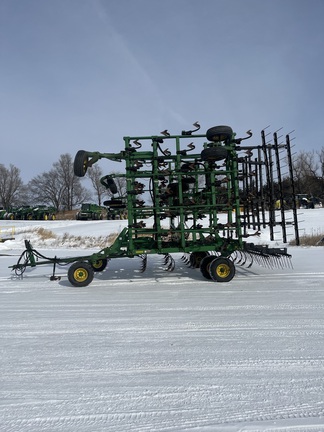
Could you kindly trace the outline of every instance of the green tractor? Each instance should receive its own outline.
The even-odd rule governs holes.
[[[40,206],[33,207],[32,214],[32,219],[35,220],[55,220],[56,218],[56,210],[54,207],[50,207],[43,205],[38,205]]]
[[[6,213],[7,215],[7,210],[3,208],[0,208],[0,220],[1,220],[5,219]]]
[[[96,204],[88,203],[84,203],[81,205],[81,209],[77,212],[76,217],[77,220],[102,220],[104,217],[105,209],[102,207]]]
[[[0,211],[0,220],[13,220],[14,218],[14,214],[11,210],[7,210],[3,208],[1,208]]]
[[[33,209],[31,206],[27,205],[22,205],[24,206],[21,206],[12,210],[13,218],[13,219],[22,220],[32,220],[33,218]]]

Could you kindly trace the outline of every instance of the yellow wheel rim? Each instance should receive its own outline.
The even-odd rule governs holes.
[[[98,261],[92,263],[93,268],[97,269],[102,267],[103,263],[103,262],[102,260],[98,260]]]
[[[231,271],[230,267],[226,264],[224,263],[220,264],[216,267],[216,273],[219,278],[224,278],[228,277]]]
[[[74,271],[73,276],[76,282],[82,282],[86,281],[89,275],[87,270],[83,268],[78,268]]]

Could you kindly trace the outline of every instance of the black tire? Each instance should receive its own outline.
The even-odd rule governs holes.
[[[74,262],[70,267],[68,271],[68,279],[71,284],[76,287],[84,287],[88,285],[92,282],[94,275],[94,271],[92,267],[89,263],[83,262]]]
[[[203,259],[207,256],[208,256],[208,252],[202,251],[200,252],[192,252],[190,255],[190,264],[192,268],[199,268],[202,260]]]
[[[87,152],[83,150],[79,150],[76,155],[74,161],[74,174],[78,177],[84,177],[87,171],[88,165],[88,156]]]
[[[235,274],[235,267],[233,263],[230,259],[222,257],[218,257],[220,258],[215,258],[210,264],[209,269],[210,275],[212,280],[218,282],[228,282],[232,280]]]
[[[106,202],[105,200],[103,204],[108,207],[118,209],[125,209],[126,207],[122,200],[107,200]]]
[[[102,258],[102,259],[97,260],[99,261],[91,262],[90,264],[94,272],[102,272],[107,266],[108,260],[106,258]]]
[[[210,263],[216,258],[215,255],[208,255],[201,260],[200,266],[200,270],[205,279],[211,280],[211,276],[209,271]]]
[[[118,191],[117,186],[115,182],[112,178],[108,178],[107,181],[108,187],[110,191],[112,194],[116,194]]]
[[[226,158],[228,154],[228,151],[223,147],[211,147],[209,148],[205,148],[201,153],[201,157],[202,161],[218,161],[222,160]]]
[[[222,126],[216,126],[211,128],[207,130],[206,135],[206,136],[209,141],[218,142],[230,140],[232,138],[233,132],[232,128],[228,126]]]
[[[101,183],[108,189],[110,190],[110,191],[113,195],[117,193],[118,191],[117,186],[113,178],[107,176],[101,179]]]

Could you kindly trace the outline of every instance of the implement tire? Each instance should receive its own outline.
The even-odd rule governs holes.
[[[112,178],[107,178],[107,187],[110,191],[112,194],[116,194],[118,191],[117,186],[115,182]]]
[[[201,260],[200,266],[200,270],[204,278],[211,280],[211,279],[210,270],[209,272],[211,262],[215,260],[216,259],[215,255],[208,255]]]
[[[208,252],[204,251],[199,251],[197,252],[192,252],[190,255],[190,264],[191,268],[199,268],[202,260],[207,256],[208,256]]]
[[[223,147],[212,147],[208,148],[205,148],[201,153],[201,157],[202,161],[209,161],[209,162],[222,160],[226,158],[228,154],[228,151]]]
[[[68,271],[68,279],[71,284],[76,287],[84,287],[88,285],[92,282],[94,275],[94,271],[90,264],[86,262],[74,262],[70,267]]]
[[[218,142],[226,141],[232,138],[233,132],[232,128],[228,126],[222,126],[216,126],[211,128],[207,130],[206,135],[206,136],[209,141]]]
[[[232,280],[235,274],[235,267],[233,263],[230,259],[222,257],[219,257],[212,261],[209,266],[209,272],[212,280],[216,282],[228,282]]]
[[[105,257],[94,262],[91,262],[90,264],[94,272],[102,272],[107,266],[108,261]]]
[[[83,150],[79,150],[76,155],[74,161],[74,174],[78,177],[84,177],[87,171],[88,165],[88,160],[89,160],[87,152]]]

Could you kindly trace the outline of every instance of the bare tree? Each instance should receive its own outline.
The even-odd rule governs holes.
[[[74,175],[72,157],[68,154],[64,154],[60,156],[59,161],[55,162],[52,169],[49,172],[38,175],[29,182],[30,195],[35,203],[42,204],[48,204],[52,205],[58,210],[72,210],[74,206],[81,203],[85,200],[89,200],[91,198],[91,194],[86,188],[82,187],[80,179]]]
[[[95,192],[96,198],[97,196],[98,205],[102,205],[103,200],[106,195],[110,198],[115,195],[118,195],[118,197],[126,197],[126,177],[120,177],[120,173],[112,173],[104,177],[102,171],[98,165],[93,165],[87,172],[87,174],[90,179]],[[109,187],[105,187],[104,184],[107,183],[107,176],[113,179],[117,189],[117,191],[114,195]]]
[[[61,207],[63,193],[64,187],[60,181],[58,181],[57,175],[56,171],[53,169],[48,172],[45,172],[33,178],[28,184],[29,188],[29,193],[31,200],[35,204],[41,204],[50,205],[58,209]]]
[[[317,152],[319,158],[320,170],[320,176],[323,181],[324,181],[324,148],[323,146],[321,150]]]
[[[17,204],[20,198],[20,195],[23,191],[24,186],[22,180],[20,176],[20,170],[16,167],[10,163],[9,169],[2,164],[0,164],[0,196],[1,202],[3,207],[7,209],[13,205]]]
[[[53,167],[60,182],[62,187],[62,199],[61,204],[65,210],[72,210],[75,205],[78,204],[84,200],[84,195],[81,184],[80,179],[74,175],[73,161],[70,154],[66,153],[61,155],[58,162],[54,162]]]
[[[297,193],[303,193],[311,195],[315,194],[314,193],[314,189],[316,185],[319,173],[319,163],[317,160],[315,151],[307,152],[303,151],[298,153],[293,162],[293,168],[295,184]]]
[[[99,166],[95,164],[87,172],[87,174],[89,178],[90,179],[95,192],[95,195],[97,199],[98,205],[102,205],[102,200],[106,192],[106,188],[101,184],[100,180],[103,176],[103,172]]]
[[[117,193],[119,197],[125,197],[127,193],[126,180],[126,178],[124,177],[118,177],[114,178],[114,176],[117,175],[119,176],[121,174],[119,173],[112,173],[112,177],[113,177],[116,185],[117,187]],[[110,197],[111,195],[111,193],[107,192]]]

